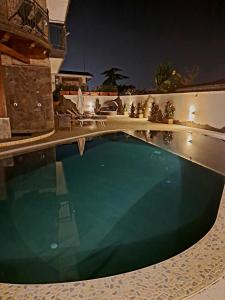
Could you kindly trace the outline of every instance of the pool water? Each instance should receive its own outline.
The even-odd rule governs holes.
[[[122,133],[100,136],[86,142],[84,154],[80,156],[77,143],[60,146],[9,158],[1,161],[0,219],[0,282],[19,283],[49,283],[82,280],[108,276],[126,272],[149,266],[169,258],[183,251],[195,243],[207,233],[215,221],[219,206],[224,184],[224,177],[210,170],[192,163],[172,154]]]

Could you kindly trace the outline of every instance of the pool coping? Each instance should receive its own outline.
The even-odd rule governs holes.
[[[15,140],[11,141],[4,142],[0,142],[0,149],[4,149],[6,147],[13,146],[22,145],[34,142],[39,141],[48,137],[52,136],[55,132],[55,130],[53,130],[51,131],[46,133],[42,133],[38,135],[33,137],[29,137],[22,139]]]
[[[219,209],[215,223],[207,234],[194,245],[183,252],[171,258],[154,265],[134,271],[113,276],[102,278],[83,281],[71,282],[66,283],[22,285],[0,283],[0,299],[34,299],[34,297],[47,300],[54,296],[59,299],[73,299],[106,300],[138,299],[155,300],[173,300],[188,299],[213,285],[225,276],[225,188],[224,188]],[[95,132],[89,134],[81,135],[70,139],[75,142],[79,137],[96,135]],[[116,129],[109,132],[121,131],[127,131],[125,130]],[[98,132],[97,134],[107,133],[109,130]],[[32,148],[36,149],[35,144]]]

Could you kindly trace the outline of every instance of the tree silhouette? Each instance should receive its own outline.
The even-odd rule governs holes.
[[[162,92],[174,92],[178,88],[192,84],[195,79],[198,75],[199,71],[199,67],[195,66],[189,71],[182,75],[176,71],[175,67],[174,67],[173,63],[169,62],[165,62],[160,64],[155,74],[155,82],[157,89],[158,90]]]

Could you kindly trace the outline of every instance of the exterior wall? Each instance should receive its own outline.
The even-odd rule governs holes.
[[[0,57],[0,118],[5,117],[7,116],[6,105],[5,92],[4,90],[3,75],[1,63],[1,54]]]
[[[84,82],[86,85],[86,80],[85,83],[82,77],[68,77],[56,76],[56,84],[58,80],[58,84],[62,84],[68,86],[81,86]]]
[[[39,5],[45,9],[47,8],[46,1],[47,0],[36,0]]]
[[[67,12],[70,0],[47,0],[47,7],[49,11],[49,15],[50,21],[65,22],[66,16],[67,16]]]
[[[49,11],[49,21],[53,23],[55,22],[58,23],[65,23],[69,5],[70,0],[46,0],[46,4],[47,8]],[[64,60],[64,57],[50,57],[51,77],[51,83],[52,91],[56,90],[55,89],[55,76],[59,71],[62,64]]]
[[[66,76],[66,75],[63,76],[59,74],[55,75],[55,85],[57,86],[61,84],[69,87],[72,86],[81,87],[83,84],[83,86],[87,86],[87,80],[90,78],[85,76],[79,75],[70,75]]]
[[[212,91],[208,92],[197,92],[185,93],[163,94],[141,95],[121,96],[123,103],[126,103],[130,106],[133,102],[135,105],[139,102],[143,102],[148,99],[151,103],[154,99],[158,103],[163,113],[166,101],[170,100],[174,102],[176,110],[175,113],[175,120],[178,120],[183,123],[187,122],[191,122],[191,125],[196,126],[199,124],[206,128],[207,128],[207,125],[219,130],[224,129],[225,125],[225,91]],[[98,97],[101,105],[107,100],[112,100],[116,98],[116,96],[84,96],[85,106],[86,110],[95,106],[95,102]],[[77,104],[78,96],[74,95],[65,95],[66,98],[70,99]]]
[[[50,60],[51,74],[51,79],[52,91],[56,90],[55,89],[55,76],[59,71],[63,62],[64,59],[62,58],[54,58],[50,57],[49,60]]]
[[[42,132],[50,130],[54,128],[54,120],[53,105],[51,87],[51,77],[48,59],[44,60],[31,60],[31,64],[29,65],[24,64],[4,55],[2,61],[2,66],[4,81],[7,110],[7,115],[10,119],[12,133],[23,133]]]
[[[211,91],[209,92],[198,92],[170,94],[161,94],[153,95],[156,99],[160,106],[164,108],[167,100],[171,100],[174,102],[176,110],[175,115],[175,119],[184,122],[190,121],[197,124],[206,125],[219,129],[225,127],[225,91]]]
[[[42,59],[28,59],[26,64],[20,61],[11,57],[9,51],[9,55],[2,54],[0,53],[0,131],[0,139],[9,137],[11,136],[10,127],[13,133],[24,133],[43,132],[51,130],[54,128],[54,118],[52,94],[51,83],[50,63],[48,58]],[[46,0],[37,0],[38,4],[44,9],[47,10]],[[31,33],[22,30],[24,41],[29,40]],[[15,36],[11,40],[18,44],[19,37]],[[13,2],[15,8],[18,0],[17,0]],[[28,52],[24,52],[24,56],[29,55]],[[6,129],[8,133],[6,137]],[[8,31],[8,26],[5,30]],[[41,55],[40,57],[45,57]],[[25,59],[21,61],[26,61]]]
[[[4,81],[3,72],[1,54],[0,57],[0,139],[4,139],[11,138],[11,132],[10,121],[8,117],[7,116],[6,99],[5,94]]]
[[[211,83],[207,84],[192,86],[188,86],[180,88],[177,89],[177,92],[186,92],[207,91],[214,91],[225,90],[225,83],[215,83],[210,84]]]
[[[9,118],[0,118],[0,139],[7,139],[11,137],[11,131]]]

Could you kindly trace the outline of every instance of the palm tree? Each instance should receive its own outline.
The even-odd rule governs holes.
[[[112,68],[110,69],[105,71],[100,75],[104,75],[106,78],[103,83],[102,85],[105,86],[117,86],[117,81],[125,79],[129,78],[128,77],[119,73],[116,73],[122,71],[121,69],[117,68]]]

